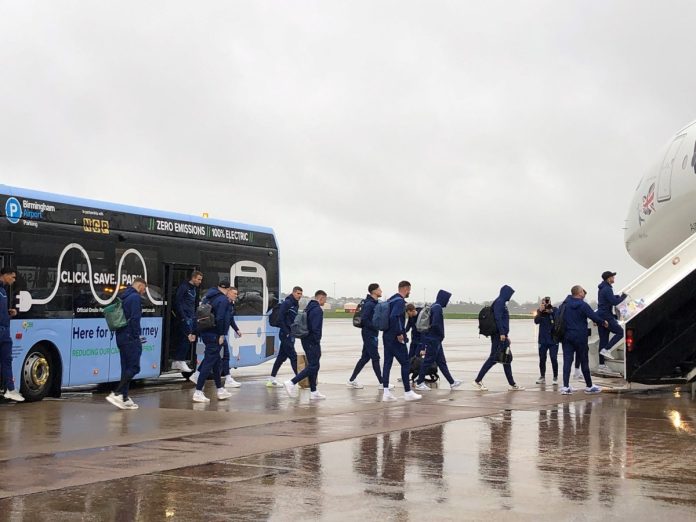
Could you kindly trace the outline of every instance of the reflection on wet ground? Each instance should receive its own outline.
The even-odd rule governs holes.
[[[60,401],[0,406],[0,471],[5,479],[0,486],[0,519],[13,521],[132,520],[351,520],[363,518],[386,520],[653,520],[671,517],[692,518],[696,503],[696,482],[693,478],[691,453],[696,443],[696,401],[672,392],[560,396],[555,388],[535,387],[523,393],[506,393],[502,374],[490,378],[492,392],[450,391],[444,387],[430,391],[420,403],[380,403],[378,389],[349,390],[340,382],[350,364],[329,363],[321,388],[331,399],[312,405],[304,397],[291,401],[281,390],[269,389],[251,374],[230,402],[213,402],[198,409],[190,402],[191,385],[181,382],[135,391],[141,409],[134,412],[115,411],[103,402],[103,395],[76,394]],[[452,357],[458,375],[474,374],[482,358],[468,363],[469,353]],[[533,357],[522,355],[516,374],[525,384],[534,377]]]

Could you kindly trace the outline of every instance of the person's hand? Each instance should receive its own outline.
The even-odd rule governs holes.
[[[236,331],[236,336],[239,338],[243,337],[242,336],[242,332],[239,330]]]
[[[400,334],[400,335],[397,336],[397,339],[400,343],[404,343],[404,336]]]
[[[196,340],[196,336],[193,334],[189,334],[188,337],[189,342],[194,342]]]
[[[218,341],[218,345],[223,345],[224,343],[224,335],[220,335],[222,336],[219,336]]]
[[[507,337],[506,335],[502,334],[500,336],[500,341],[505,341]]]
[[[420,352],[420,356],[423,357],[424,357],[426,352],[425,350],[421,350]]]
[[[11,317],[15,317],[17,314],[17,310],[15,309],[11,309],[9,310],[9,314]]]
[[[603,324],[604,328],[608,328],[609,324],[608,321],[605,320]]]

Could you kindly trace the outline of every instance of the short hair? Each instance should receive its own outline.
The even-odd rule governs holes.
[[[299,286],[295,286],[294,288],[293,286],[292,293],[293,293],[297,291],[303,292],[302,291],[304,290]]]
[[[416,308],[415,304],[411,303],[407,303],[406,306],[406,312],[412,311],[416,310]]]
[[[368,293],[372,293],[374,291],[379,288],[379,284],[375,283],[373,283],[368,286]]]
[[[193,279],[199,276],[203,277],[203,273],[201,271],[197,270],[194,270],[191,272],[190,279]]]
[[[406,287],[410,287],[412,286],[410,282],[405,280],[401,280],[403,281],[399,282],[398,287],[400,289]]]
[[[231,290],[238,291],[237,287],[233,286],[230,286],[228,290]]]
[[[327,293],[325,291],[321,290],[317,290],[314,295],[315,298],[318,297],[322,296],[327,297]]]
[[[581,285],[576,285],[571,288],[571,295],[575,296],[583,294],[582,293],[582,291],[583,289]]]
[[[137,278],[134,278],[131,284],[131,286],[135,285],[137,283],[141,283],[147,286],[147,282],[144,278],[140,277],[135,277]]]
[[[16,268],[12,266],[5,266],[0,269],[0,275],[12,274],[16,274],[17,272]]]

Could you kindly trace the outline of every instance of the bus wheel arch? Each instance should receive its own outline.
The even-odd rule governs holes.
[[[20,391],[27,401],[38,401],[47,396],[60,396],[62,376],[62,362],[57,347],[48,341],[43,341],[34,345],[27,354],[20,369]]]

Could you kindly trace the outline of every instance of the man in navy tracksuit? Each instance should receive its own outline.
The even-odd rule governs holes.
[[[614,285],[616,272],[606,271],[602,274],[602,282],[598,286],[598,308],[597,312],[600,317],[608,323],[608,329],[601,325],[598,326],[599,340],[599,358],[600,370],[609,371],[605,364],[605,358],[612,359],[611,349],[623,338],[623,330],[617,321],[613,313],[613,307],[618,305],[626,299],[627,294],[614,295],[612,285]],[[610,341],[609,338],[610,333],[614,334]]]
[[[23,396],[15,389],[12,366],[12,348],[13,344],[10,332],[10,318],[17,316],[17,310],[9,307],[8,291],[10,286],[16,281],[16,269],[12,267],[3,267],[0,271],[0,366],[3,382],[6,389],[4,398],[20,402],[25,400]]]
[[[561,306],[559,313],[563,315],[565,330],[562,342],[563,350],[563,386],[560,394],[571,394],[573,390],[569,385],[570,374],[574,356],[579,359],[586,384],[586,393],[600,393],[601,387],[593,386],[589,366],[588,327],[588,318],[606,328],[609,323],[600,317],[584,300],[585,292],[581,285],[572,286],[571,293],[565,300]]]
[[[362,353],[347,384],[348,388],[362,389],[363,385],[356,380],[358,375],[367,363],[371,359],[374,372],[380,385],[382,385],[382,372],[380,364],[380,357],[378,349],[378,331],[372,322],[375,307],[379,298],[382,296],[382,291],[377,283],[373,283],[368,286],[368,295],[365,297],[361,312],[361,334],[363,342],[363,346]]]
[[[416,390],[427,391],[431,389],[424,383],[426,369],[430,367],[435,362],[450,386],[452,390],[461,385],[461,381],[454,379],[450,373],[447,364],[442,343],[445,337],[444,321],[443,310],[447,305],[452,294],[444,290],[439,290],[436,298],[436,302],[431,306],[430,327],[423,335],[423,342],[425,349],[425,355],[422,362],[419,375],[416,384]]]
[[[545,384],[545,379],[547,352],[550,356],[553,373],[553,385],[557,385],[558,375],[558,362],[557,358],[558,352],[558,343],[554,341],[552,334],[555,321],[558,316],[558,309],[552,306],[550,297],[545,297],[535,315],[534,322],[539,326],[538,333],[539,367],[541,376],[537,379],[536,384]]]
[[[175,310],[179,324],[179,337],[174,358],[171,365],[172,370],[179,370],[183,372],[190,372],[192,371],[188,364],[191,358],[191,345],[196,341],[196,309],[198,298],[198,289],[202,283],[203,275],[200,271],[194,270],[191,275],[190,279],[181,283],[177,290],[174,301]]]
[[[491,351],[489,357],[484,363],[480,371],[473,384],[476,390],[486,391],[487,390],[482,381],[487,372],[494,366],[501,351],[507,349],[511,343],[509,337],[509,315],[507,303],[515,292],[509,285],[504,285],[501,289],[499,295],[493,302],[492,307],[496,325],[496,333],[491,336]],[[522,391],[524,388],[516,384],[513,377],[511,369],[511,364],[503,364],[504,372],[508,382],[510,391]]]
[[[418,314],[422,311],[422,307],[416,307],[413,303],[408,303],[406,306],[407,323],[406,324],[406,333],[411,335],[410,336],[409,354],[408,352],[409,361],[413,360],[413,357],[419,354],[419,349],[423,343],[422,334],[417,329],[416,325]]]
[[[138,277],[133,279],[131,286],[127,287],[119,296],[121,300],[124,314],[127,322],[126,326],[116,331],[116,341],[120,356],[121,370],[121,379],[116,389],[107,396],[106,400],[120,409],[137,409],[138,405],[131,400],[128,395],[130,382],[140,371],[140,360],[142,353],[142,346],[145,341],[141,336],[142,301],[141,296],[146,292],[147,282],[143,279]]]
[[[226,337],[223,346],[223,351],[221,363],[221,377],[224,377],[225,381],[223,384],[225,388],[237,388],[241,387],[241,383],[235,380],[230,373],[231,369],[230,360],[230,351],[228,339]],[[237,337],[242,337],[242,333],[236,323],[234,318],[235,314],[235,304],[238,295],[238,291],[236,287],[229,287],[227,294],[229,303],[228,310],[228,317],[227,322],[229,326],[235,333]]]
[[[406,345],[407,337],[405,329],[405,298],[410,295],[411,284],[407,281],[401,281],[398,286],[398,292],[389,299],[389,327],[383,334],[384,353],[383,386],[383,401],[395,401],[396,397],[389,391],[389,376],[394,357],[401,366],[401,376],[405,391],[404,399],[408,401],[420,400],[422,396],[411,390],[409,375],[410,363],[408,356],[408,349]]]
[[[295,339],[291,331],[291,326],[299,310],[299,302],[303,294],[303,290],[300,286],[295,286],[291,294],[286,297],[279,310],[280,331],[279,332],[280,346],[278,354],[272,368],[271,376],[267,380],[266,386],[271,387],[275,387],[282,386],[276,379],[279,369],[284,362],[289,359],[293,371],[297,376],[297,356],[294,345]]]
[[[327,295],[322,289],[315,292],[314,299],[310,301],[304,311],[306,315],[307,321],[308,334],[300,340],[307,359],[307,364],[305,368],[291,380],[284,383],[287,392],[290,397],[297,397],[297,384],[305,378],[308,378],[310,386],[310,400],[324,400],[326,396],[317,391],[317,385],[318,372],[320,367],[322,330],[323,324],[323,312],[322,307],[326,303]]]
[[[230,285],[229,280],[223,279],[218,284],[217,288],[212,288],[208,290],[203,298],[203,302],[210,304],[215,320],[215,326],[211,329],[205,330],[200,332],[201,339],[205,346],[204,358],[199,368],[199,373],[195,391],[192,398],[193,402],[209,403],[210,401],[203,392],[204,385],[211,372],[216,386],[218,400],[228,399],[232,395],[222,386],[221,377],[221,358],[220,353],[230,326],[230,317],[229,313],[230,297],[229,293]]]

